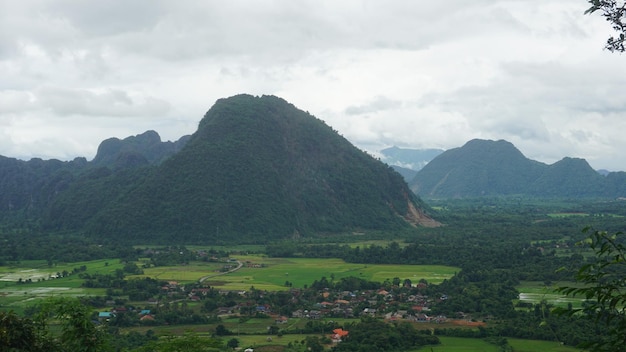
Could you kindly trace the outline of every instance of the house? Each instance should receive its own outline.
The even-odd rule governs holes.
[[[126,313],[128,311],[126,307],[117,307],[112,310],[113,313]]]
[[[284,324],[288,322],[288,318],[285,316],[280,316],[276,318],[275,321],[276,324]]]
[[[350,302],[346,300],[339,299],[334,302],[338,305],[336,306],[343,306],[341,305],[345,306],[350,304]]]
[[[363,310],[363,314],[373,316],[375,316],[377,312],[377,310],[372,308],[366,308]]]
[[[430,322],[431,320],[431,318],[425,314],[421,313],[416,315],[415,320],[417,322]]]
[[[319,319],[321,316],[321,312],[316,310],[312,310],[308,312],[305,311],[305,316],[310,319]]]
[[[348,335],[349,333],[349,331],[344,330],[340,328],[333,330],[333,334],[331,334],[331,339],[334,343],[338,343],[342,341],[342,338]]]
[[[114,317],[115,315],[114,313],[110,312],[99,312],[98,314],[98,318],[101,319],[107,319],[107,320]]]
[[[145,315],[140,318],[140,320],[141,322],[154,321],[155,319],[152,315],[148,314]]]
[[[442,315],[438,315],[438,316],[434,318],[434,322],[438,324],[446,322],[448,320],[446,316]]]

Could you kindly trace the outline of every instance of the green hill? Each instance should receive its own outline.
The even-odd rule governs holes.
[[[508,141],[476,140],[468,141],[463,147],[451,149],[438,156],[417,173],[410,183],[411,187],[416,193],[425,198],[446,197],[468,197],[514,195],[523,195],[541,197],[577,198],[582,197],[608,197],[613,198],[626,196],[625,173],[610,173],[604,176],[592,169],[584,159],[566,158],[551,165],[544,164],[527,158]]]
[[[77,230],[118,239],[132,238],[136,241],[258,242],[300,234],[304,236],[342,231],[402,229],[412,223],[431,223],[422,210],[419,199],[411,192],[401,176],[386,165],[355,147],[320,120],[277,97],[240,95],[218,100],[199,123],[199,127],[182,149],[159,164],[125,169],[119,172],[100,171],[78,181],[55,199],[43,222],[49,230]]]

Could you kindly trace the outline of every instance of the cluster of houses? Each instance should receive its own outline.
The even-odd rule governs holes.
[[[319,302],[313,302],[305,304],[306,308],[300,308],[292,311],[290,317],[295,318],[315,320],[326,318],[353,318],[361,316],[379,317],[391,321],[401,320],[419,322],[442,323],[448,321],[448,317],[441,315],[429,315],[430,311],[429,305],[432,301],[426,296],[418,294],[402,295],[397,295],[382,289],[380,290],[365,290],[357,293],[348,291],[332,292],[325,290],[319,293]],[[273,307],[266,304],[255,306],[256,312],[264,314],[274,318],[276,324],[283,324],[288,322],[289,317],[274,314],[273,310],[277,311],[279,307]],[[251,304],[247,302],[231,307],[219,307],[216,312],[222,316],[238,314],[242,311],[241,307]],[[302,289],[291,289],[292,301],[301,306],[303,302],[298,298],[302,296]],[[240,296],[246,296],[246,291],[239,291],[235,293]],[[447,296],[440,296],[436,301],[446,300]],[[405,309],[393,309],[399,306],[405,307]],[[228,291],[221,291],[222,294],[228,294]],[[336,299],[328,299],[331,297],[340,297]]]
[[[308,302],[303,299],[303,289],[291,289],[292,302],[296,306],[304,307],[292,311],[289,317],[278,313],[281,307],[273,307],[269,304],[258,304],[252,299],[247,291],[219,291],[220,294],[240,297],[239,303],[233,306],[227,306],[218,307],[214,313],[220,316],[248,315],[259,313],[272,318],[277,325],[286,324],[292,318],[316,320],[326,318],[353,318],[361,316],[368,316],[382,318],[389,321],[407,321],[429,323],[442,323],[448,321],[447,316],[437,315],[430,315],[430,306],[432,302],[448,299],[445,295],[433,300],[424,295],[418,294],[397,294],[383,289],[375,290],[365,290],[357,292],[345,291],[332,292],[327,289],[317,293],[314,300],[319,302]],[[196,287],[187,289],[176,282],[169,282],[161,288],[167,296],[177,295],[188,301],[202,301],[212,289],[205,287]],[[98,318],[106,321],[121,312],[130,312],[124,307],[118,307],[108,311],[99,313]],[[146,322],[154,319],[154,315],[147,308],[139,311],[132,311],[138,315],[141,322]],[[154,299],[147,303],[157,303]]]
[[[154,316],[149,309],[145,309],[137,310],[131,308],[123,307],[116,307],[109,311],[104,311],[98,312],[98,320],[103,321],[108,321],[112,318],[119,314],[125,313],[136,313],[139,317],[139,321],[143,322],[154,321]]]

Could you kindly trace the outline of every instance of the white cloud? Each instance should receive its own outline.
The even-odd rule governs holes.
[[[93,91],[81,89],[69,89],[58,87],[45,86],[37,90],[37,97],[42,108],[50,109],[56,114],[61,116],[66,115],[99,116],[122,117],[146,117],[164,115],[168,114],[169,104],[165,101],[150,97],[143,97],[140,95],[132,98],[129,93],[118,89],[106,89],[102,91]]]
[[[473,138],[506,139],[517,145],[526,156],[549,162],[568,156],[588,158],[593,167],[626,170],[626,156],[620,155],[626,144],[619,132],[624,130],[626,104],[619,94],[626,80],[624,57],[601,50],[612,29],[600,17],[583,15],[587,3],[564,0],[551,1],[455,0],[421,3],[402,0],[384,1],[357,0],[341,1],[181,1],[145,0],[90,2],[74,0],[21,2],[0,0],[0,97],[1,155],[22,157],[45,156],[69,159],[79,155],[92,157],[99,141],[112,136],[121,138],[155,128],[166,140],[192,133],[205,112],[217,99],[241,93],[278,95],[321,118],[355,144],[373,153],[386,146],[453,148]]]

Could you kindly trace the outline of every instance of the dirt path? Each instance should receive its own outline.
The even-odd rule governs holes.
[[[228,274],[236,271],[240,269],[243,265],[243,264],[241,261],[237,260],[237,267],[234,268],[225,272],[221,272],[216,274],[213,274],[201,277],[198,281],[200,283],[201,283],[210,278]]]

